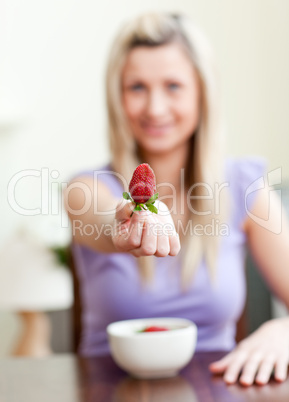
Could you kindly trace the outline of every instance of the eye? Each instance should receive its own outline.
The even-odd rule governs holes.
[[[140,83],[137,83],[132,85],[128,88],[132,91],[135,92],[139,92],[145,89],[144,85]]]
[[[176,83],[170,83],[169,82],[168,87],[169,90],[174,92],[175,91],[179,89],[180,89],[181,85],[180,87],[180,84]]]

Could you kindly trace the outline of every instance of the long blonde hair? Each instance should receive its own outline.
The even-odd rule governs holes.
[[[178,43],[188,55],[197,74],[201,90],[200,120],[197,128],[190,141],[190,157],[187,162],[186,173],[186,183],[188,187],[197,183],[206,183],[212,187],[222,180],[222,163],[223,127],[220,107],[221,101],[220,97],[219,78],[211,46],[196,24],[186,17],[161,13],[148,13],[140,16],[127,23],[118,34],[112,46],[108,61],[106,80],[106,87],[108,118],[108,126],[113,169],[122,175],[128,183],[134,168],[141,162],[137,155],[137,146],[124,113],[122,104],[121,81],[121,73],[128,54],[132,48],[142,45],[149,46],[158,46],[171,43]],[[188,285],[200,261],[205,258],[210,274],[210,278],[214,277],[216,266],[219,236],[198,236],[188,232],[182,245],[182,284],[184,288]],[[212,222],[216,216],[215,211],[208,215],[195,214],[191,213],[190,219],[194,226],[200,224],[204,226]],[[195,211],[201,211],[212,210],[214,202],[204,198],[191,200],[191,205]],[[142,257],[139,262],[142,276],[147,279],[152,276],[152,259],[148,257]],[[202,195],[200,185],[194,189],[194,195]]]

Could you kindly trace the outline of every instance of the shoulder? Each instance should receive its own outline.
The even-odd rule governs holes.
[[[265,158],[258,156],[247,156],[249,157],[229,158],[225,159],[225,166],[224,173],[225,179],[229,184],[230,188],[234,191],[240,193],[246,193],[255,191],[259,185],[260,188],[260,182],[264,183],[264,178],[267,171],[267,161]]]
[[[115,196],[119,197],[123,190],[124,186],[123,179],[119,173],[114,171],[110,163],[94,168],[83,170],[71,176],[69,183],[76,185],[76,183],[80,183],[80,187],[83,186],[88,186],[91,190],[95,191],[97,188],[106,189],[110,192]]]
[[[227,179],[234,180],[241,180],[242,183],[248,180],[255,179],[259,176],[263,176],[267,168],[267,161],[264,157],[258,156],[248,156],[244,157],[237,157],[239,158],[227,157],[225,160],[225,175]]]
[[[84,178],[94,178],[94,176],[104,172],[108,172],[111,171],[111,166],[108,162],[108,164],[102,166],[91,168],[83,169],[77,172],[72,174],[70,177],[70,182],[83,179]]]

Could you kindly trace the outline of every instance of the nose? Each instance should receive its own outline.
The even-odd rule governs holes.
[[[155,90],[151,90],[148,94],[146,106],[146,111],[147,117],[152,118],[160,117],[166,115],[168,108],[168,103],[165,94],[159,89],[153,89]]]

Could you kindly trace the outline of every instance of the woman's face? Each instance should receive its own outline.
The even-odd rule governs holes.
[[[170,44],[152,48],[143,46],[132,49],[127,58],[122,74],[122,83],[123,107],[134,136],[142,151],[156,154],[168,152],[178,147],[187,147],[189,139],[197,127],[199,119],[199,95],[200,91],[196,74],[191,62],[178,44]]]

